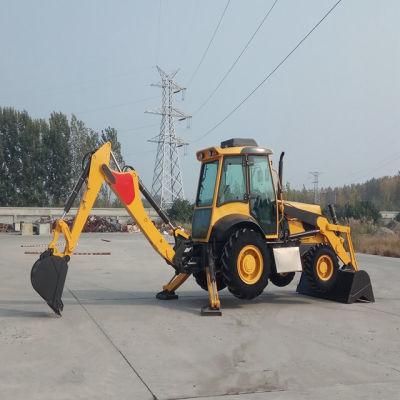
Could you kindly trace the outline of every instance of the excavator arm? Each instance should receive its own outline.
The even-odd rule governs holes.
[[[115,171],[110,168],[110,160],[112,156],[111,143],[105,143],[91,155],[82,172],[72,192],[65,205],[63,216],[55,222],[52,240],[46,250],[32,268],[31,279],[33,287],[56,313],[60,314],[63,308],[61,298],[68,266],[67,264],[77,245],[81,233],[97,198],[103,183],[108,184],[124,206],[129,214],[135,221],[156,252],[170,265],[175,268],[176,273],[169,283],[163,287],[163,295],[168,296],[174,296],[174,291],[188,278],[189,274],[179,272],[177,266],[180,262],[176,258],[176,253],[174,248],[158,230],[147,213],[142,202],[141,193],[147,198],[161,217],[172,229],[176,244],[190,238],[182,229],[174,227],[164,212],[160,209],[143,184],[137,174],[133,169],[126,171]],[[80,189],[86,180],[86,189],[83,195],[71,229],[64,219],[71,207]],[[59,251],[58,244],[61,234],[64,238],[65,244],[63,249]]]

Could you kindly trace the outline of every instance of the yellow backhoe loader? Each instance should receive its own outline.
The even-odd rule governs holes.
[[[56,221],[51,243],[32,268],[31,279],[33,287],[58,315],[63,310],[62,295],[70,257],[74,253],[78,240],[103,183],[108,184],[120,200],[152,246],[174,271],[173,277],[156,296],[161,300],[177,299],[176,290],[192,275],[200,287],[208,291],[209,305],[202,310],[203,314],[221,314],[218,291],[226,287],[236,297],[249,300],[261,294],[269,282],[280,287],[288,285],[293,279],[296,272],[301,272],[301,279],[296,291],[300,293],[350,303],[357,301],[375,301],[370,280],[367,272],[359,270],[356,259],[348,226],[339,225],[333,207],[330,206],[331,221],[323,215],[319,205],[298,203],[283,200],[282,187],[283,152],[279,161],[279,172],[275,173],[272,167],[271,150],[260,147],[251,139],[231,139],[221,143],[220,147],[211,147],[197,152],[197,159],[202,162],[190,237],[183,229],[174,225],[145,187],[134,169],[127,166],[120,168],[112,152],[110,143],[106,143],[86,157],[81,175],[65,205],[63,216]],[[144,196],[161,218],[172,230],[175,243],[171,245],[155,226],[144,208],[141,196]],[[64,219],[84,184],[85,188],[71,230]],[[64,236],[65,246],[61,251],[57,246],[60,233]],[[112,158],[117,170],[110,169]]]

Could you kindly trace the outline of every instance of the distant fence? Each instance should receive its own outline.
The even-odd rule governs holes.
[[[24,222],[33,222],[38,220],[41,218],[48,218],[55,219],[61,217],[64,208],[42,207],[0,207],[0,223],[9,224]],[[124,208],[93,208],[90,215],[92,215],[117,218],[120,223],[125,223],[131,218]],[[151,208],[147,208],[146,210],[151,219],[157,219],[157,213]],[[68,214],[72,216],[76,214],[77,208],[72,208]]]

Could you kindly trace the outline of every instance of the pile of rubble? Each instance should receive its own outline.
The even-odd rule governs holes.
[[[13,230],[13,228],[11,224],[0,223],[0,231],[1,233],[8,232],[12,232]]]
[[[89,216],[84,228],[83,232],[122,232],[122,224],[119,223],[117,219],[113,218],[107,218],[96,216]]]
[[[88,217],[88,219],[84,227],[82,232],[95,232],[99,233],[110,232],[116,232],[139,233],[141,231],[137,224],[131,219],[127,221],[123,222],[114,217],[105,217],[92,215]],[[43,217],[33,222],[17,224],[19,227],[18,232],[22,229],[22,225],[26,225],[26,229],[30,227],[30,234],[44,234],[49,235],[55,227],[55,220],[48,217]],[[154,224],[159,231],[165,235],[173,235],[171,228],[167,225],[158,221],[153,221]],[[0,223],[0,232],[10,232],[17,231],[12,225]],[[71,231],[74,222],[74,218],[67,218],[65,220]]]
[[[107,217],[109,218],[98,216],[93,215],[88,217],[87,221],[83,229],[83,232],[126,232],[127,230],[126,225],[122,224],[115,218]],[[74,219],[73,218],[69,219],[65,219],[70,229],[72,229]],[[53,229],[54,227],[54,221],[53,223]]]

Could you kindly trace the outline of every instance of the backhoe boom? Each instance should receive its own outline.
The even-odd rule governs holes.
[[[53,310],[59,314],[62,309],[61,296],[66,274],[67,264],[77,245],[81,233],[97,198],[103,183],[108,184],[129,213],[154,249],[167,263],[175,268],[175,249],[158,230],[145,210],[141,197],[141,189],[156,209],[163,221],[168,223],[173,230],[175,240],[179,239],[188,240],[188,235],[182,230],[173,226],[166,215],[157,205],[133,169],[123,172],[110,169],[111,143],[105,143],[92,154],[65,205],[63,217],[55,222],[53,233],[53,238],[49,245],[47,250],[40,258],[32,271],[32,283],[35,289],[48,303]],[[86,189],[83,195],[72,226],[71,231],[64,218],[72,205],[82,185],[86,179]],[[45,284],[55,280],[46,276],[36,279],[34,270],[44,272],[47,267],[49,276],[57,269],[57,274],[65,267],[64,276],[49,293],[49,285]],[[163,287],[165,293],[171,293],[187,279],[188,274],[177,272],[168,284]],[[65,240],[65,246],[63,250],[59,250],[57,245],[61,233]]]

